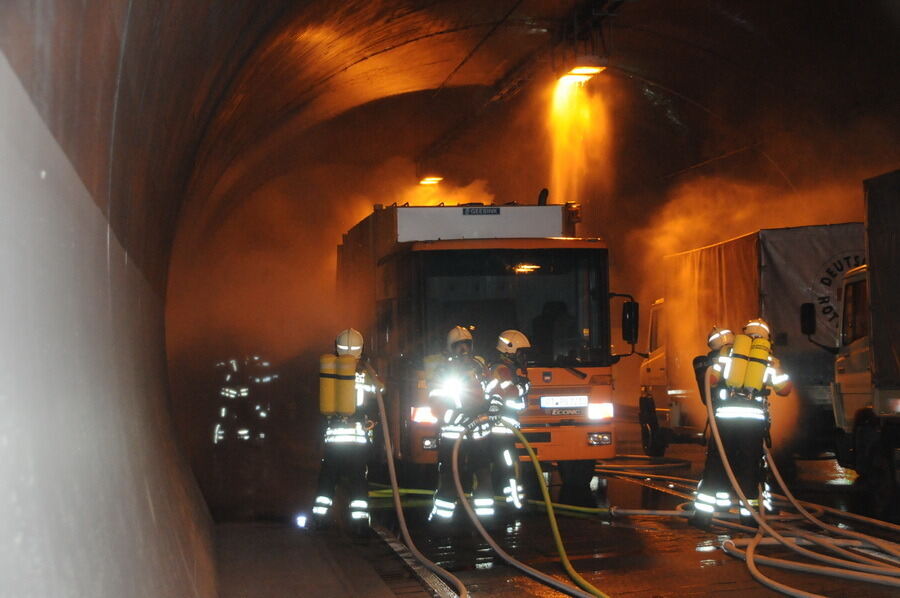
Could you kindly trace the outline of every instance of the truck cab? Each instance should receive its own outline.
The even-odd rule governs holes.
[[[867,294],[867,266],[863,265],[848,271],[843,280],[841,293],[843,306],[840,319],[840,335],[834,367],[835,379],[832,390],[833,404],[836,426],[849,434],[853,431],[854,418],[859,411],[874,406],[874,391],[872,383],[869,336],[869,326],[870,318]]]
[[[610,352],[610,302],[607,247],[603,239],[574,237],[576,214],[571,206],[503,206],[377,207],[375,212],[348,232],[339,251],[338,285],[355,291],[347,292],[349,310],[365,331],[367,352],[386,383],[387,424],[395,440],[395,456],[404,467],[423,474],[436,462],[439,426],[429,402],[429,363],[442,354],[447,332],[456,325],[468,328],[474,339],[474,353],[489,363],[496,359],[497,336],[505,329],[520,329],[529,339],[528,373],[531,385],[526,407],[520,416],[522,430],[542,461],[558,464],[565,479],[587,484],[593,474],[593,460],[615,457],[615,448],[612,365],[621,357]],[[623,305],[625,339],[634,344],[638,305],[632,301]],[[520,446],[520,459],[528,460]]]

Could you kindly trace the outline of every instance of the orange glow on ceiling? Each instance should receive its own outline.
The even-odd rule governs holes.
[[[436,185],[440,183],[443,179],[443,177],[437,176],[427,176],[422,178],[419,182],[420,185]]]

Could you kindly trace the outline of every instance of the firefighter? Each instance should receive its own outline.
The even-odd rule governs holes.
[[[522,508],[522,489],[518,482],[518,459],[513,428],[519,428],[519,413],[526,408],[527,397],[530,386],[526,366],[526,352],[531,346],[527,336],[518,330],[505,330],[499,335],[496,347],[498,354],[497,361],[491,365],[485,391],[489,401],[489,413],[491,424],[491,450],[493,455],[494,475],[495,483],[499,481],[507,503],[518,509]]]
[[[368,504],[367,463],[371,451],[374,408],[372,397],[384,387],[377,375],[368,363],[361,359],[364,341],[362,334],[352,327],[339,333],[335,341],[335,353],[323,355],[320,361],[320,410],[324,417],[324,450],[319,477],[317,494],[312,512],[316,527],[326,527],[328,514],[332,510],[336,486],[342,476],[346,478],[351,526],[356,533],[363,534],[368,530],[370,522]]]
[[[468,465],[467,470],[475,474],[477,485],[473,493],[475,513],[480,517],[489,517],[493,515],[493,486],[491,482],[489,441],[490,425],[487,414],[488,406],[484,392],[484,366],[481,360],[472,355],[472,336],[468,329],[457,325],[447,334],[445,354],[441,362],[435,366],[429,395],[433,411],[441,423],[438,450],[439,479],[429,520],[448,521],[452,519],[457,505],[457,495],[453,478],[452,453],[455,442],[462,437],[467,437],[460,449],[460,466]]]
[[[743,492],[752,506],[759,507],[760,486],[762,486],[762,506],[768,512],[773,511],[767,478],[763,442],[769,443],[769,428],[768,397],[771,389],[781,396],[787,395],[791,389],[789,377],[781,371],[778,359],[771,355],[770,328],[764,320],[759,318],[748,321],[743,329],[743,333],[732,337],[728,334],[717,335],[716,328],[709,336],[710,355],[716,354],[715,362],[705,369],[709,384],[713,411],[728,461]],[[693,523],[706,528],[715,512],[727,512],[737,501],[734,495],[716,444],[711,440],[708,445],[706,463],[694,504]],[[750,512],[740,505],[741,522],[748,525],[756,524]]]

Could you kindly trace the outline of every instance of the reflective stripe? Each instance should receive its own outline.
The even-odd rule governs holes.
[[[489,382],[485,388],[486,392],[490,392],[494,388],[496,387],[498,383],[498,379],[494,379]]]
[[[328,443],[346,443],[351,444],[353,443],[364,444],[368,443],[367,437],[351,436],[342,435],[340,436],[326,437],[325,442]]]
[[[458,432],[442,432],[441,434],[441,438],[452,439],[457,439],[462,435]]]
[[[437,507],[452,509],[455,509],[457,503],[453,502],[435,498],[434,501],[434,505]]]
[[[474,502],[475,506],[491,506],[494,502],[492,498],[475,498],[473,502]]]
[[[717,499],[716,501],[716,505],[719,506],[726,507],[730,507],[731,503],[731,501],[727,499]]]
[[[696,510],[698,510],[710,513],[714,513],[714,507],[710,505],[700,502],[695,502],[694,505]]]
[[[435,515],[439,516],[443,518],[451,518],[455,512],[452,510],[446,510],[442,509],[434,508],[431,514],[432,516]]]
[[[509,387],[513,384],[510,380],[505,380],[499,384],[501,389],[505,389]]]
[[[513,464],[511,456],[509,451],[508,449],[503,451],[503,456],[507,466],[512,466]]]
[[[494,516],[494,507],[479,507],[474,509],[477,516]]]
[[[741,506],[740,510],[740,514],[743,516],[751,516],[751,512],[745,508]]]
[[[501,420],[517,428],[519,427],[519,422],[514,418],[507,416],[501,416]]]
[[[323,515],[327,514],[328,508],[323,506],[314,506],[312,510],[313,514],[318,515]]]
[[[510,477],[508,489],[511,496],[507,500],[511,500],[517,509],[522,509],[522,504],[519,495],[519,489],[516,480]]]
[[[730,498],[730,496],[728,492],[716,492],[715,497],[718,499],[726,499]]]
[[[365,512],[359,511],[354,511],[352,512],[351,513],[351,518],[355,520],[364,519],[369,519],[369,514]]]
[[[491,430],[491,434],[510,435],[515,433],[510,429],[505,426],[501,425],[499,426],[493,426]]]
[[[333,500],[329,497],[323,495],[320,495],[315,499],[315,503],[323,505],[330,506],[333,504]]]
[[[525,408],[525,404],[524,400],[505,400],[505,406],[513,409],[520,410]]]
[[[721,364],[723,364],[724,368],[723,377],[727,379],[729,377],[731,369],[732,361],[731,357],[720,356],[718,359]]]
[[[726,419],[744,419],[765,420],[765,414],[762,409],[755,407],[739,406],[729,405],[716,408],[715,417]]]
[[[357,499],[352,501],[349,505],[351,509],[368,509],[368,504],[366,500]]]
[[[698,500],[703,502],[705,503],[714,504],[715,502],[715,497],[703,493],[699,493],[697,497]]]

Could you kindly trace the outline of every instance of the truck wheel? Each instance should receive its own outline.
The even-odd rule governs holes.
[[[653,397],[644,395],[639,398],[639,419],[641,430],[642,447],[646,455],[652,457],[660,457],[664,456],[667,446],[660,427],[658,421]]]
[[[898,446],[898,427],[888,424],[883,424],[872,409],[859,410],[854,420],[854,429],[853,440],[857,478],[855,488],[864,510],[878,518],[894,521],[900,519],[900,493],[898,489],[896,453]]]
[[[576,461],[562,461],[558,463],[562,486],[559,497],[560,503],[581,506],[595,506],[589,483],[594,475],[595,460],[578,460]]]

